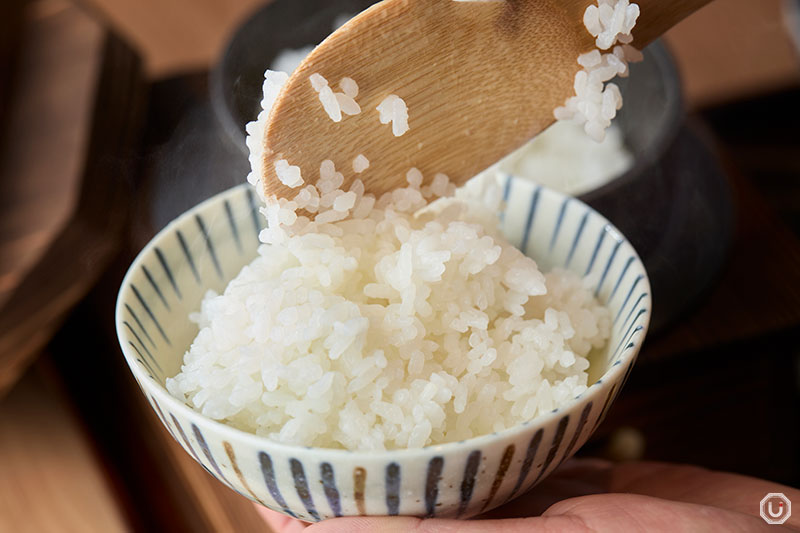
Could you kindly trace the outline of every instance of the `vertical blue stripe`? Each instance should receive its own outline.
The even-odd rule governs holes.
[[[400,497],[399,495],[401,479],[401,472],[399,464],[392,462],[387,466],[386,471],[385,483],[386,487],[386,494],[387,514],[390,516],[395,516],[399,514],[399,507]]]
[[[298,460],[294,458],[290,458],[290,468],[295,484],[296,491],[308,513],[309,513],[314,520],[319,521],[320,517],[316,510],[309,490],[309,486],[307,481],[302,463]]]
[[[261,467],[262,474],[269,492],[274,500],[282,510],[282,512],[292,517],[296,518],[296,514],[289,509],[281,493],[277,484],[272,459],[266,452],[258,452],[259,460]]]
[[[532,197],[528,215],[521,245],[521,249],[523,253],[527,253],[528,244],[534,223],[537,208],[541,193],[542,187],[537,186]]]
[[[159,247],[155,247],[155,252],[159,261],[173,288],[175,292],[179,299],[182,299],[182,295],[177,284],[174,276],[170,267],[169,266],[163,253]]]
[[[152,405],[156,411],[165,428],[173,438],[177,441],[177,439],[171,428],[170,424],[165,417],[158,403],[154,397],[150,396],[150,401]]]
[[[515,485],[510,494],[509,499],[514,497],[522,486],[530,471],[534,460],[537,453],[543,437],[543,429],[539,429],[529,443],[519,476]]]
[[[144,356],[138,348],[132,341],[128,341],[129,345],[136,351],[140,358],[136,358],[149,373],[151,378],[155,379],[153,375],[155,373],[151,366],[146,361]]]
[[[220,479],[228,485],[232,487],[222,472],[219,466],[214,458],[208,445],[198,426],[196,424],[192,424],[192,430],[205,456]]]
[[[135,284],[131,284],[131,287],[137,299],[140,303],[153,322],[156,326],[162,337],[167,343],[169,346],[171,343],[165,332],[149,306],[143,298]]]
[[[181,248],[197,283],[201,285],[201,279],[192,255],[187,243],[183,234],[180,230],[176,230],[176,234]]]
[[[613,299],[623,280],[627,272],[634,261],[634,257],[632,256],[628,258],[625,266],[622,271],[607,301],[608,303]]]
[[[506,181],[505,181],[502,199],[504,205],[499,217],[501,224],[504,223],[507,209],[507,205],[510,198],[513,184],[513,180],[511,175],[505,174]]]
[[[511,174],[506,174],[506,181],[504,185],[503,198],[503,202],[507,202],[510,198],[513,184],[513,180]]]
[[[535,480],[531,485],[532,486],[539,482],[541,480],[545,473],[553,462],[557,455],[565,434],[569,421],[569,415],[566,415],[560,420],[553,440],[544,463]]]
[[[211,238],[201,215],[197,214],[195,217],[197,223],[205,242],[208,251],[216,271],[220,279],[223,279],[223,273]]]
[[[226,213],[228,222],[238,250],[241,254],[243,251],[241,240],[239,233],[231,207],[230,202],[226,199],[224,202],[224,206]]]
[[[426,516],[430,518],[435,516],[436,504],[438,498],[439,490],[438,486],[440,481],[444,463],[444,458],[440,456],[436,456],[429,461],[425,487],[425,494]]]
[[[633,335],[637,332],[643,330],[643,326],[640,325],[631,332],[631,330],[636,323],[635,319],[630,325],[627,330],[625,335],[618,345],[612,355],[616,358],[619,351],[622,346],[629,342]],[[642,308],[637,315],[637,319],[647,311]]]
[[[330,463],[325,462],[320,465],[320,472],[324,491],[333,515],[336,517],[342,516],[341,509],[340,495],[338,490],[336,487],[334,469]]]
[[[644,276],[640,274],[635,280],[630,289],[627,295],[614,320],[614,324],[616,324],[619,318],[626,307],[634,291],[638,285],[642,280]]]
[[[624,241],[617,241],[607,262],[598,284],[596,289],[594,295],[597,298],[603,286],[611,267],[618,252],[623,242]]]
[[[192,446],[183,429],[176,417],[170,411],[170,416],[183,442],[188,449],[190,453],[199,464],[205,468],[204,464]]]
[[[471,452],[466,463],[460,490],[460,502],[457,514],[457,518],[462,516],[466,510],[471,500],[473,494],[477,472],[480,464],[482,453],[479,449]]]
[[[144,326],[141,321],[133,310],[129,305],[130,304],[125,303],[125,308],[134,319],[137,324],[146,337],[150,342],[153,347],[155,347],[155,343]]]
[[[164,305],[169,312],[171,310],[169,305],[165,298],[165,297],[161,290],[159,285],[156,282],[147,267],[143,265],[142,267],[145,275],[149,282]]]
[[[641,302],[643,298],[644,298],[649,294],[645,293],[642,293],[631,308],[631,309],[625,319],[620,328],[621,329],[625,327],[625,326],[628,322],[633,314],[633,313],[637,308]]]
[[[608,226],[604,226],[601,230],[598,240],[594,249],[589,263],[586,270],[584,276],[588,276],[591,272],[593,268],[600,250],[601,249],[607,234]]]
[[[589,402],[582,411],[578,424],[574,432],[574,434],[566,450],[564,458],[568,458],[575,447],[588,421],[589,416],[593,406],[593,402]]]
[[[568,206],[572,198],[565,198],[562,204],[557,218],[556,223],[549,245],[549,250],[551,253],[557,241],[563,222]]]
[[[565,267],[569,268],[571,262],[586,225],[589,215],[589,211],[586,211],[581,220],[569,252],[566,262]]]
[[[152,362],[159,370],[159,372],[163,372],[163,370],[158,363],[146,346],[142,340],[132,327],[127,321],[123,321],[123,325],[132,333],[134,337],[139,343],[145,351],[148,357]],[[138,349],[136,351],[140,353]]]

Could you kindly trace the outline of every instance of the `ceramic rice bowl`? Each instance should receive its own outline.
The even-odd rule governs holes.
[[[164,387],[165,379],[177,375],[185,352],[198,332],[188,315],[198,310],[203,296],[209,288],[221,293],[229,281],[257,256],[258,234],[265,223],[258,210],[256,193],[246,184],[217,195],[184,214],[157,235],[138,256],[124,279],[117,302],[116,325],[122,351],[138,384],[166,429],[209,473],[240,494],[270,508],[309,522],[336,516],[367,515],[405,515],[467,518],[495,507],[531,489],[579,449],[599,425],[631,371],[647,331],[651,307],[649,281],[643,265],[632,246],[606,219],[578,200],[509,176],[503,189],[508,205],[501,224],[508,240],[535,259],[544,272],[558,266],[591,278],[596,296],[610,308],[613,323],[611,339],[605,351],[592,361],[589,389],[557,410],[501,432],[458,442],[411,450],[360,452],[283,445],[207,418],[170,395]]]

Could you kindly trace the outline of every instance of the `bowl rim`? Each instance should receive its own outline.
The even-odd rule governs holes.
[[[211,108],[218,124],[230,141],[246,155],[250,155],[246,143],[246,133],[244,126],[248,121],[240,122],[230,100],[228,73],[234,56],[243,45],[249,35],[263,31],[265,27],[263,21],[269,17],[271,13],[277,9],[275,2],[267,2],[250,10],[236,27],[229,33],[222,49],[211,68],[208,75],[208,89]],[[346,8],[337,9],[341,14],[347,12]],[[306,46],[315,46],[320,43],[305,43]],[[370,0],[373,5],[381,0]],[[337,7],[332,5],[324,9],[332,9]],[[260,107],[256,105],[253,110],[259,111]],[[264,70],[270,67],[266,64]],[[288,45],[283,49],[292,47]],[[253,122],[257,117],[252,117]],[[362,10],[368,9],[370,5]]]
[[[405,448],[382,450],[352,450],[281,443],[266,437],[242,430],[208,417],[171,395],[165,387],[155,381],[136,362],[137,357],[127,346],[122,337],[125,303],[123,296],[131,285],[133,276],[140,270],[145,260],[153,254],[156,247],[177,227],[212,205],[222,202],[252,186],[246,183],[234,186],[207,199],[178,216],[157,233],[137,255],[125,275],[119,289],[115,306],[115,326],[119,347],[143,394],[153,396],[162,404],[167,404],[172,412],[177,411],[182,417],[225,436],[226,440],[246,443],[253,448],[281,452],[287,455],[303,455],[311,452],[320,459],[326,456],[344,458],[357,457],[372,460],[381,460],[413,457],[472,450],[503,440],[516,438],[534,428],[543,428],[567,412],[586,402],[607,382],[620,383],[628,366],[635,363],[648,332],[652,311],[652,293],[649,279],[645,266],[633,245],[608,219],[582,200],[509,174],[509,179],[523,181],[536,187],[562,201],[568,198],[589,210],[631,247],[635,260],[631,265],[642,275],[643,287],[651,303],[644,311],[641,331],[630,340],[635,344],[628,350],[624,350],[616,361],[581,394],[568,400],[560,407],[503,430],[466,439],[411,449]],[[621,387],[614,394],[619,394]]]

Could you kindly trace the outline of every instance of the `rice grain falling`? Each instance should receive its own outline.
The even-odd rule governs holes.
[[[598,0],[598,5],[589,5],[585,12],[583,22],[588,31],[596,40],[597,49],[579,56],[577,61],[583,69],[577,72],[574,83],[575,96],[568,98],[564,106],[554,109],[554,115],[557,120],[573,120],[584,127],[584,132],[597,142],[603,142],[607,129],[624,103],[618,85],[608,82],[616,76],[627,77],[629,72],[628,63],[641,61],[643,57],[641,53],[629,44],[633,41],[632,32],[640,13],[639,6],[626,0]],[[612,50],[603,54],[601,50]]]

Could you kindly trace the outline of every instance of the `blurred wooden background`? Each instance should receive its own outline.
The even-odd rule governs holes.
[[[692,107],[702,107],[800,83],[800,63],[787,29],[783,12],[790,0],[717,0],[671,31],[667,40],[676,53],[684,78],[687,96]],[[84,5],[107,19],[112,26],[143,52],[149,74],[156,78],[207,67],[219,56],[229,36],[243,19],[266,1],[259,0],[78,0]]]

